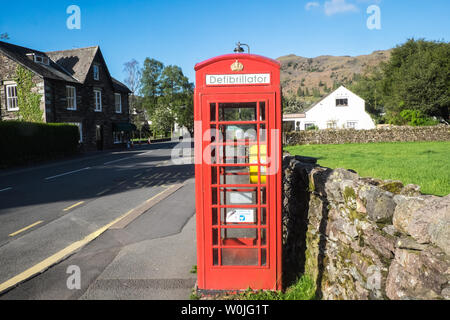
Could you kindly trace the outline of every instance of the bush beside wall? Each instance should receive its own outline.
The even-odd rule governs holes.
[[[16,165],[25,164],[33,161],[49,159],[56,157],[68,155],[76,153],[78,149],[79,133],[78,127],[73,125],[57,123],[53,124],[35,123],[16,121],[0,121],[0,167],[6,167]]]
[[[285,268],[296,275],[305,274],[315,280],[317,298],[333,300],[392,299],[450,299],[450,195],[443,197],[421,195],[419,186],[413,185],[404,186],[401,182],[360,177],[356,172],[340,169],[331,169],[318,166],[309,158],[288,156],[284,158],[283,221],[283,259]]]
[[[286,145],[322,144],[339,144],[356,143],[389,142],[403,142],[426,141],[450,141],[450,126],[442,125],[436,126],[417,127],[405,126],[390,126],[369,130],[339,129],[316,130],[308,131],[301,131],[286,133],[285,139]]]

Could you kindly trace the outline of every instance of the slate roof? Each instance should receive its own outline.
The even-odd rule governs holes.
[[[77,79],[74,78],[60,66],[50,59],[50,63],[48,66],[43,64],[37,63],[31,59],[26,55],[31,53],[40,55],[51,58],[43,52],[23,47],[0,41],[0,52],[1,52],[11,59],[16,61],[25,67],[29,69],[39,75],[43,77],[58,80],[77,83]]]
[[[93,47],[81,48],[75,49],[58,51],[50,52],[45,53],[55,62],[59,65],[63,67],[69,74],[80,82],[84,83],[95,56],[100,47],[97,46]]]
[[[111,77],[113,84],[114,89],[115,91],[119,91],[127,93],[132,93],[132,91],[124,84],[116,79],[112,77]]]
[[[0,51],[10,58],[16,61],[42,77],[69,82],[83,84],[85,81],[91,66],[95,57],[98,52],[101,54],[100,48],[97,46],[50,52],[43,52],[23,47],[0,41]],[[106,66],[106,71],[111,79],[114,90],[128,93],[132,93],[127,86],[114,78],[112,78]],[[47,67],[47,65],[35,62],[26,55],[31,53],[50,58],[50,63]]]

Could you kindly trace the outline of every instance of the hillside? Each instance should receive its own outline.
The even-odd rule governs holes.
[[[384,51],[376,51],[371,54],[352,57],[348,56],[321,56],[314,58],[308,58],[297,56],[292,54],[276,59],[281,62],[281,81],[284,95],[289,96],[296,95],[300,101],[304,102],[308,105],[328,93],[333,89],[341,85],[348,85],[360,75],[365,74],[369,68],[379,65],[382,61],[386,61],[390,58],[391,49]]]

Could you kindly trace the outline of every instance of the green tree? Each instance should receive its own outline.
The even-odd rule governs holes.
[[[164,64],[159,61],[154,59],[146,58],[143,66],[140,84],[140,94],[144,97],[143,105],[149,115],[151,115],[156,108],[158,104],[158,100],[162,93],[161,84],[161,80],[162,72],[164,68]]]
[[[392,52],[390,60],[383,67],[383,81],[382,88],[384,96],[385,107],[389,117],[392,118],[399,114],[402,110],[418,110],[427,116],[436,116],[449,120],[450,94],[450,44],[445,42],[418,40],[410,39],[404,44],[396,47]]]
[[[172,112],[174,121],[176,121],[178,125],[186,127],[191,134],[193,134],[194,125],[193,106],[193,98],[194,86],[183,73],[180,67],[171,65],[166,67],[165,67],[161,75],[161,89],[162,93],[161,98],[161,102],[169,106]]]
[[[283,113],[285,114],[289,114],[300,113],[304,111],[304,102],[303,102],[294,95],[289,95],[291,96],[284,96],[282,101],[283,107]]]
[[[192,135],[194,128],[193,103],[193,98],[194,86],[183,73],[180,67],[171,65],[166,66],[161,62],[154,59],[147,58],[144,63],[141,80],[140,92],[142,96],[142,104],[151,120],[154,133],[163,134],[170,132],[176,121],[178,125],[186,127]]]
[[[163,103],[158,103],[153,111],[152,115],[150,117],[152,124],[153,135],[163,135],[165,136],[172,131],[175,120],[174,114],[173,113],[169,106]]]
[[[320,98],[321,96],[319,88],[314,87],[313,90],[313,96],[316,98]]]
[[[366,104],[366,111],[380,121],[381,115],[384,111],[383,80],[383,74],[380,68],[373,68],[368,73],[368,75],[360,77],[358,81],[351,85],[349,89],[359,96],[365,100]]]
[[[17,94],[19,110],[18,114],[20,119],[23,121],[32,122],[43,122],[43,112],[40,107],[40,104],[42,96],[32,90],[35,89],[36,85],[33,81],[34,74],[30,71],[19,65],[16,70],[15,82],[17,83]]]

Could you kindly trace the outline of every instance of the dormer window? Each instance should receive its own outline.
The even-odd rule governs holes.
[[[99,66],[97,65],[93,65],[93,74],[94,80],[99,80]]]
[[[36,63],[44,64],[45,65],[49,65],[50,63],[50,59],[47,57],[39,54],[33,53],[30,53],[26,54],[28,58]]]
[[[33,53],[35,54],[31,54],[33,58],[34,62],[46,65],[49,65],[50,61],[48,57],[41,55],[37,54]]]

